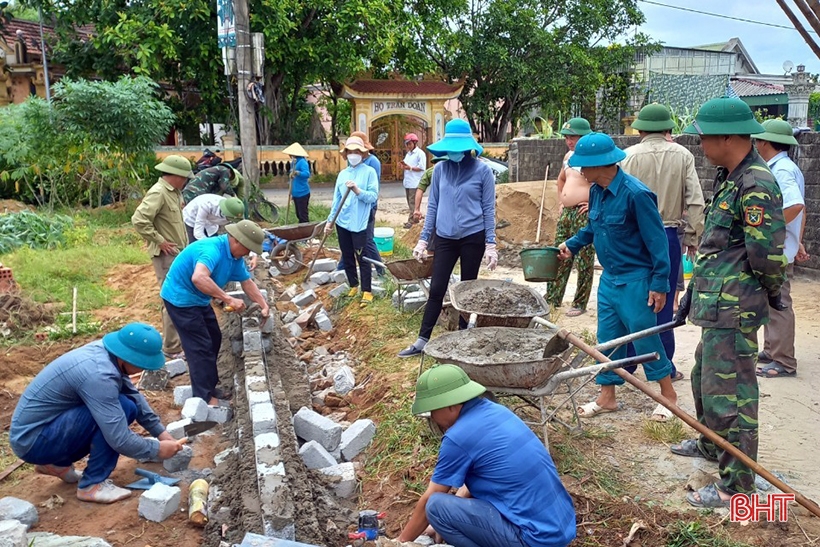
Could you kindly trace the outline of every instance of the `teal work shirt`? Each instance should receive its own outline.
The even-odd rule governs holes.
[[[668,293],[670,289],[668,280],[671,267],[668,255],[668,241],[658,209],[656,195],[637,179],[618,168],[618,173],[606,189],[594,183],[590,189],[589,210],[589,223],[573,237],[566,241],[567,246],[574,256],[585,246],[594,243],[598,258],[604,269],[603,276],[616,285],[621,285],[643,279],[649,279],[649,291]]]

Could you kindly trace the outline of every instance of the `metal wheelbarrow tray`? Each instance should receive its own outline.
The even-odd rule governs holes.
[[[305,240],[314,236],[317,225],[324,224],[324,220],[320,222],[311,222],[268,228],[267,230],[283,240],[294,241]]]
[[[324,228],[325,221],[321,221],[274,227],[266,230],[277,237],[286,240],[286,242],[277,244],[270,252],[271,263],[282,273],[286,275],[294,273],[303,267],[302,252],[295,244],[318,236]]]
[[[422,263],[415,259],[410,259],[396,260],[383,264],[398,281],[416,281],[431,278],[433,271],[433,258],[431,253]]]
[[[449,294],[452,305],[464,318],[470,322],[470,326],[485,327],[495,326],[525,328],[529,326],[533,317],[543,317],[549,314],[550,309],[548,304],[538,292],[530,287],[502,280],[481,279],[477,280],[465,281],[449,286]],[[507,312],[498,312],[505,308]]]

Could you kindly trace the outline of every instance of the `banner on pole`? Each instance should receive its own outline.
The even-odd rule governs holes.
[[[236,47],[236,37],[235,14],[233,0],[217,0],[218,41],[219,48],[232,47]]]

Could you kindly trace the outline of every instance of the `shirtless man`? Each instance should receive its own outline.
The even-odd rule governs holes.
[[[581,136],[591,133],[589,122],[583,118],[572,118],[564,124],[560,131],[564,138],[569,150],[564,157],[562,169],[557,180],[557,187],[560,204],[560,215],[558,220],[555,242],[564,242],[588,224],[588,207],[589,193],[591,185],[579,170],[569,167],[568,162],[574,152],[575,146]],[[578,282],[572,308],[565,314],[571,318],[585,313],[591,293],[595,252],[593,245],[589,245],[572,258],[560,261],[556,280],[547,284],[546,301],[554,307],[561,307],[568,279],[574,262],[577,266]]]

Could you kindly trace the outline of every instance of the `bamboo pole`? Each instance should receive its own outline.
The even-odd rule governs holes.
[[[72,312],[72,333],[75,334],[77,333],[77,306],[78,290],[76,286],[73,289]]]
[[[809,46],[818,58],[820,60],[820,48],[807,31],[803,25],[790,8],[786,5],[785,0],[776,0],[778,4],[790,20],[796,30],[800,33],[804,40]]]
[[[305,277],[305,281],[307,281],[311,275],[314,264],[318,257],[319,253],[323,247],[329,232],[325,230],[319,246],[308,269],[307,273]],[[330,222],[331,227],[334,225],[337,219],[346,200],[351,192],[351,188],[347,188],[340,202],[339,207]]]

